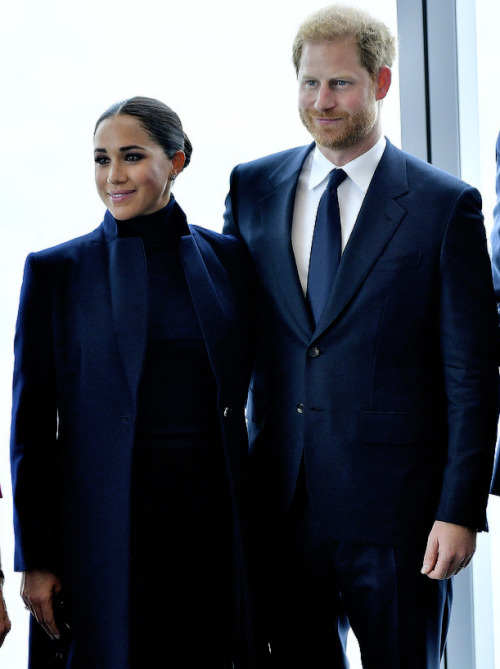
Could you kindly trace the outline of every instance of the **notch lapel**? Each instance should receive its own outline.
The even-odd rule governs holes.
[[[300,149],[284,162],[269,178],[274,188],[260,200],[260,233],[263,238],[257,246],[264,251],[257,260],[258,270],[271,295],[275,296],[275,305],[277,309],[286,311],[286,318],[297,326],[305,336],[310,337],[312,330],[311,319],[298,274],[291,239],[291,233],[296,190],[303,163],[314,145],[309,145]]]

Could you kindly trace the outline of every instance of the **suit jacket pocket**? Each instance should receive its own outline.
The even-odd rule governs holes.
[[[363,412],[361,415],[361,435],[363,443],[380,444],[392,444],[411,445],[418,444],[421,440],[421,417],[418,413],[395,412]]]
[[[396,271],[408,269],[416,269],[419,265],[421,261],[421,256],[418,252],[413,254],[390,256],[382,255],[374,266],[372,271],[383,271],[387,272],[392,271]]]

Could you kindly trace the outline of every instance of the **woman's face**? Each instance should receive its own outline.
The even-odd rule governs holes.
[[[105,205],[117,220],[125,220],[142,215],[154,213],[166,206],[170,197],[171,175],[180,172],[184,163],[184,154],[179,150],[170,161],[162,147],[151,138],[137,118],[129,115],[117,115],[102,121],[98,127],[94,137],[95,177],[98,193]]]

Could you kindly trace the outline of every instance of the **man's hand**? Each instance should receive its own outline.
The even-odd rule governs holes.
[[[3,583],[2,584],[3,578],[0,581],[0,646],[2,646],[6,636],[11,628],[11,623],[7,611],[3,595],[2,587]]]
[[[61,582],[57,576],[51,572],[38,570],[24,571],[22,576],[21,591],[21,595],[25,604],[37,621],[52,639],[56,638],[60,638],[60,632],[57,627],[54,619],[52,599],[54,593],[58,593],[62,588]]]
[[[468,566],[474,554],[476,547],[476,532],[467,527],[436,520],[429,535],[421,573],[432,579],[445,579],[449,578]]]

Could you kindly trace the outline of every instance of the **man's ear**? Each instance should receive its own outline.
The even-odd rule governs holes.
[[[382,100],[386,96],[391,84],[392,76],[391,69],[386,66],[381,67],[377,76],[376,83],[376,100]]]

